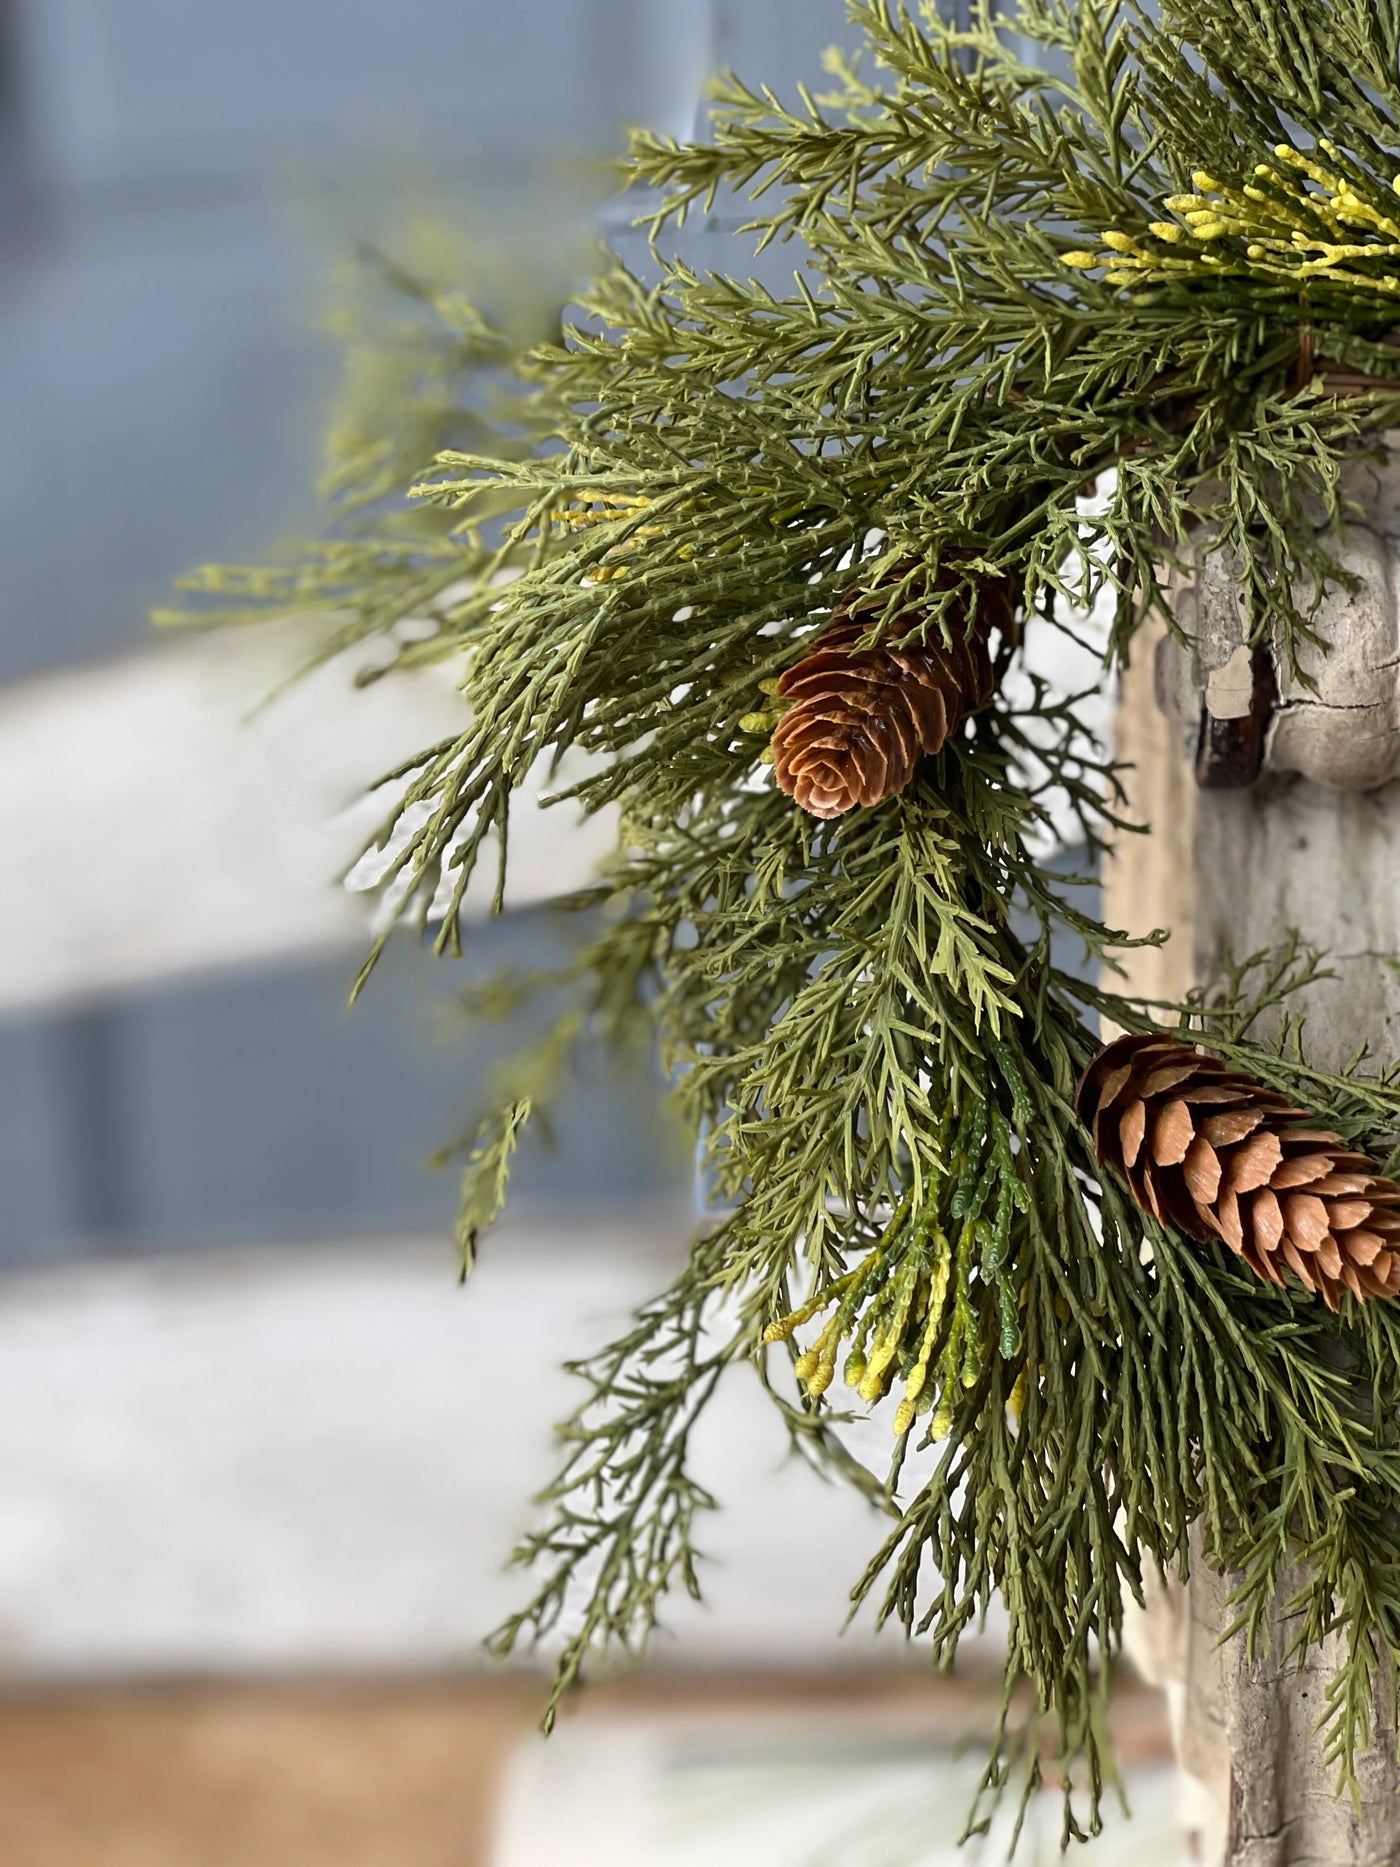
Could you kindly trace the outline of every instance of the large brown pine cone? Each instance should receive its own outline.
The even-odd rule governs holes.
[[[1078,1111],[1092,1127],[1097,1159],[1118,1168],[1141,1207],[1202,1241],[1218,1235],[1260,1277],[1281,1285],[1283,1265],[1335,1311],[1345,1290],[1359,1298],[1394,1295],[1400,1288],[1400,1190],[1367,1155],[1350,1151],[1338,1134],[1310,1125],[1316,1118],[1258,1082],[1231,1070],[1220,1060],[1168,1036],[1123,1036],[1098,1053],[1078,1086]]]
[[[994,682],[987,638],[993,627],[1009,632],[1015,607],[1010,584],[1005,580],[983,583],[970,627],[965,605],[954,605],[945,620],[954,644],[946,647],[937,626],[930,629],[931,640],[859,651],[855,646],[887,603],[890,583],[909,572],[907,563],[839,609],[806,656],[780,678],[778,693],[790,702],[772,737],[777,783],[811,815],[829,820],[858,805],[873,806],[905,790],[921,754],[938,752],[965,714],[990,699]],[[921,613],[913,610],[895,619],[893,633],[906,637],[920,625]],[[954,574],[943,571],[929,588],[948,589]]]

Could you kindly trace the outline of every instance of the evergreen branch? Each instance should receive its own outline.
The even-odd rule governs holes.
[[[561,1470],[541,1500],[549,1512],[544,1528],[530,1532],[514,1554],[516,1563],[545,1569],[545,1578],[534,1598],[491,1637],[491,1650],[500,1655],[549,1639],[581,1596],[579,1624],[565,1634],[543,1723],[550,1730],[563,1695],[580,1680],[588,1658],[615,1650],[635,1659],[656,1627],[665,1593],[678,1582],[695,1600],[701,1595],[694,1535],[696,1515],[714,1507],[714,1498],[689,1475],[690,1435],[723,1374],[745,1346],[746,1331],[715,1344],[710,1326],[713,1280],[722,1259],[722,1238],[718,1233],[698,1246],[691,1265],[668,1293],[640,1309],[627,1333],[595,1357],[569,1366],[591,1391],[559,1432],[565,1447]]]
[[[384,882],[455,951],[467,883],[529,776],[581,759],[557,795],[620,812],[617,852],[575,906],[599,912],[551,1030],[525,1049],[464,1145],[463,1260],[504,1203],[515,1144],[582,1044],[652,1038],[729,1218],[697,1242],[682,1278],[578,1372],[587,1384],[540,1527],[520,1550],[543,1579],[496,1647],[564,1635],[549,1714],[595,1651],[639,1651],[674,1585],[697,1591],[696,1524],[713,1502],[690,1468],[690,1434],[729,1366],[755,1357],[796,1447],[894,1515],[854,1595],[948,1661],[995,1596],[1009,1615],[1008,1682],[1026,1679],[1066,1761],[1089,1761],[1088,1815],[1066,1804],[1067,1837],[1099,1824],[1104,1676],[1144,1569],[1183,1566],[1196,1522],[1214,1559],[1240,1574],[1239,1625],[1252,1638],[1296,1564],[1298,1653],[1339,1632],[1344,1654],[1323,1713],[1326,1751],[1349,1782],[1400,1661],[1400,1571],[1389,1554],[1400,1482],[1400,1326],[1380,1303],[1338,1317],[1157,1226],[1098,1174],[1073,1098],[1104,1017],[1132,1032],[1164,1021],[1311,1108],[1366,1151],[1400,1146],[1400,1072],[1310,1067],[1290,1000],[1323,963],[1296,946],[1231,967],[1223,1003],[1153,1006],[1113,988],[1114,956],[1133,943],[1072,904],[1038,851],[1066,808],[1091,856],[1125,826],[1117,773],[1076,714],[1019,666],[1061,602],[1113,607],[1109,662],[1121,657],[1174,567],[1227,551],[1256,638],[1296,656],[1341,568],[1328,541],[1348,512],[1347,472],[1400,416],[1395,325],[1400,229],[1388,226],[1400,145],[1400,0],[1282,0],[1267,9],[1167,0],[1159,26],[1130,0],[1024,0],[1009,19],[979,0],[964,27],[888,0],[858,0],[865,56],[831,61],[832,95],[793,102],[725,79],[707,141],[633,138],[631,179],[655,191],[653,279],[611,266],[570,316],[516,343],[445,287],[387,270],[406,308],[384,354],[356,357],[353,413],[337,427],[326,538],[281,567],[200,574],[195,589],[239,614],[335,612],[323,654],[377,638],[385,668],[446,657],[462,675],[462,729],[396,772]],[[769,766],[783,678],[856,598],[867,651],[918,642],[959,648],[986,582],[1014,595],[1020,627],[996,646],[1001,691],[879,806],[818,822],[777,789]],[[748,199],[758,244],[787,241],[799,263],[790,290],[699,273],[661,250],[676,226],[727,194]],[[840,1378],[896,1426],[886,1478],[856,1460],[829,1395]],[[1050,948],[1067,931],[1082,943],[1101,981],[1071,979]],[[513,1014],[528,994],[505,979],[486,998]],[[999,1753],[983,1786],[994,1795],[1011,1774]]]

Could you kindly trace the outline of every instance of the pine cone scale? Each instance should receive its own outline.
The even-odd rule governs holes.
[[[1307,1291],[1311,1294],[1317,1294],[1319,1287],[1306,1263],[1290,1240],[1285,1237],[1281,1250],[1284,1262]],[[1283,1280],[1276,1273],[1273,1280],[1281,1285]]]
[[[1179,1099],[1166,1103],[1157,1115],[1152,1127],[1151,1150],[1153,1158],[1161,1164],[1181,1164],[1196,1137],[1189,1107],[1185,1101]]]
[[[941,690],[929,687],[920,687],[908,691],[909,710],[920,747],[941,746],[947,740],[954,722],[950,721],[948,705]]]
[[[1154,1101],[1188,1080],[1195,1073],[1190,1067],[1179,1062],[1173,1062],[1156,1068],[1141,1082],[1141,1093],[1144,1098]]]
[[[1230,1155],[1227,1183],[1238,1196],[1270,1185],[1283,1166],[1284,1158],[1283,1144],[1276,1132],[1265,1130],[1253,1134]]]
[[[1343,1260],[1338,1242],[1329,1232],[1315,1249],[1315,1261],[1317,1268],[1324,1276],[1334,1279],[1343,1278]]]
[[[1320,1153],[1312,1153],[1290,1158],[1281,1167],[1274,1180],[1275,1188],[1286,1189],[1308,1185],[1328,1175],[1332,1165],[1332,1156]]]
[[[1315,1190],[1321,1193],[1341,1195],[1366,1193],[1371,1180],[1368,1175],[1351,1171],[1331,1173],[1315,1185]]]
[[[1334,1200],[1329,1207],[1329,1227],[1335,1232],[1349,1231],[1361,1226],[1370,1218],[1375,1208],[1370,1201],[1362,1199]]]
[[[1177,1039],[1148,1035],[1122,1038],[1105,1048],[1088,1068],[1078,1090],[1079,1111],[1092,1130],[1097,1159],[1118,1168],[1141,1207],[1203,1243],[1216,1237],[1265,1281],[1284,1286],[1285,1270],[1335,1310],[1347,1292],[1360,1299],[1400,1294],[1400,1187],[1382,1175],[1377,1165],[1285,1097]]]
[[[1288,1193],[1280,1200],[1286,1232],[1300,1249],[1311,1252],[1319,1249],[1329,1233],[1328,1207],[1317,1196],[1303,1193]]]
[[[1218,1115],[1207,1117],[1202,1121],[1200,1131],[1203,1138],[1214,1148],[1231,1147],[1247,1139],[1259,1126],[1264,1116],[1260,1110],[1246,1109],[1242,1110],[1228,1110]]]
[[[1211,1205],[1220,1192],[1223,1170],[1219,1157],[1204,1138],[1197,1136],[1183,1162],[1183,1176],[1192,1201],[1201,1205]]]
[[[1238,1202],[1234,1194],[1227,1189],[1218,1199],[1213,1209],[1201,1215],[1219,1234],[1235,1253],[1243,1254],[1246,1248],[1242,1219]]]

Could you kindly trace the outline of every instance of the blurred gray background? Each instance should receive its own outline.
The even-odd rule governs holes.
[[[243,904],[218,895],[220,781],[194,733],[131,783],[116,691],[92,670],[122,657],[131,680],[160,652],[144,621],[180,572],[202,561],[257,561],[287,535],[315,526],[321,428],[337,376],[335,345],[315,326],[333,253],[295,203],[323,197],[349,225],[383,215],[383,171],[404,164],[521,243],[577,237],[566,219],[590,216],[644,264],[605,169],[630,121],[690,129],[706,70],[729,63],[776,80],[818,76],[820,47],[843,30],[841,0],[514,0],[239,0],[10,0],[0,11],[0,399],[0,722],[45,720],[40,770],[21,731],[0,781],[9,852],[0,1013],[0,1261],[446,1226],[454,1188],[421,1164],[469,1115],[484,1056],[446,1041],[454,974],[401,947],[351,1019],[341,1013],[363,935],[349,917],[310,929],[289,899],[279,937],[277,892],[296,878],[250,870]],[[553,1157],[525,1158],[521,1196],[548,1204],[678,1195],[683,1183],[636,1107],[648,1084],[580,1096]],[[564,937],[526,907],[506,925],[477,924],[465,972],[487,971],[500,957],[556,959]],[[729,259],[723,223],[692,228],[687,251],[704,264]],[[379,772],[369,758],[341,777],[344,804]],[[183,939],[163,910],[166,890],[189,918],[203,921]],[[335,865],[327,856],[301,887],[331,891]],[[294,757],[281,785],[292,812],[302,789]],[[128,703],[132,739],[162,724]],[[409,702],[393,748],[416,743]],[[353,706],[332,720],[341,740],[355,733]],[[230,710],[252,688],[230,677]]]

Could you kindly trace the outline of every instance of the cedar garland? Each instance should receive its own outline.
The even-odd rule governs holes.
[[[541,346],[510,343],[470,311],[458,280],[411,279],[400,385],[339,429],[330,530],[290,566],[204,574],[195,587],[274,614],[334,614],[329,651],[375,638],[374,673],[448,659],[464,691],[462,728],[395,773],[383,880],[452,953],[477,860],[508,848],[513,802],[538,772],[569,764],[584,811],[618,811],[620,841],[596,888],[566,905],[597,910],[554,1029],[505,1067],[463,1143],[463,1254],[502,1207],[514,1157],[588,1043],[629,1051],[657,1036],[725,1218],[611,1346],[573,1365],[584,1385],[542,1521],[522,1545],[539,1586],[499,1635],[501,1648],[559,1634],[556,1699],[601,1650],[638,1651],[674,1585],[699,1590],[694,1528],[711,1501],[690,1462],[690,1434],[720,1380],[791,1319],[794,1369],[768,1372],[793,1441],[898,1516],[857,1589],[945,1660],[996,1597],[1007,1607],[1008,1677],[1055,1717],[1065,1758],[1089,1754],[1087,1810],[1066,1809],[1067,1836],[1098,1825],[1098,1693],[1143,1569],[1179,1563],[1210,1500],[1217,1554],[1259,1602],[1294,1568],[1293,1525],[1311,1526],[1297,1622],[1304,1643],[1335,1634],[1338,1664],[1321,1737],[1351,1782],[1374,1696],[1400,1678],[1400,1305],[1316,1302],[1236,1197],[1241,1239],[1270,1288],[1143,1216],[1072,1111],[1101,1016],[1140,1029],[1145,1009],[1059,965],[1057,932],[1110,963],[1117,936],[1078,908],[1037,852],[1050,811],[1096,857],[1114,775],[1074,709],[1020,668],[987,697],[974,732],[955,725],[985,692],[972,619],[939,590],[937,628],[871,614],[868,645],[811,634],[912,560],[1015,595],[1034,631],[1059,602],[1115,608],[1109,663],[1126,648],[1174,549],[1228,552],[1255,642],[1307,643],[1313,596],[1341,574],[1332,550],[1348,466],[1400,419],[1395,322],[1400,241],[1388,226],[1400,129],[1400,0],[1161,1],[1025,0],[1013,12],[975,0],[967,18],[855,0],[869,58],[832,64],[833,101],[723,83],[708,141],[636,135],[630,174],[654,194],[658,274],[610,270]],[[1386,1074],[1310,1072],[1296,1048],[1260,1045],[1228,1006],[1206,1028],[1230,1076],[1325,1114],[1320,1133],[1233,1085],[1227,1109],[1323,1156],[1328,1237],[1380,1236],[1370,1265],[1298,1222],[1287,1235],[1324,1297],[1393,1274],[1388,1192],[1370,1165],[1400,1128],[1400,1083]],[[691,206],[750,191],[765,241],[791,238],[799,282],[790,290],[697,271],[660,251]],[[923,1380],[887,1480],[868,1471],[824,1380],[840,1340],[875,1345],[855,1393]],[[1166,1212],[1181,1168],[1168,1139],[1127,1169]],[[1181,1218],[1233,1243],[1228,1202],[1201,1180]],[[748,707],[788,678],[779,783],[764,762],[775,724]],[[975,658],[953,678],[892,659],[941,640]],[[522,1004],[527,988],[509,976],[476,996],[487,1015]],[[1220,1170],[1260,1171],[1261,1149],[1220,1137]],[[818,833],[780,784],[827,810],[852,801]],[[1112,468],[1112,490],[1092,509],[1082,489]],[[511,371],[529,391],[495,414]]]

